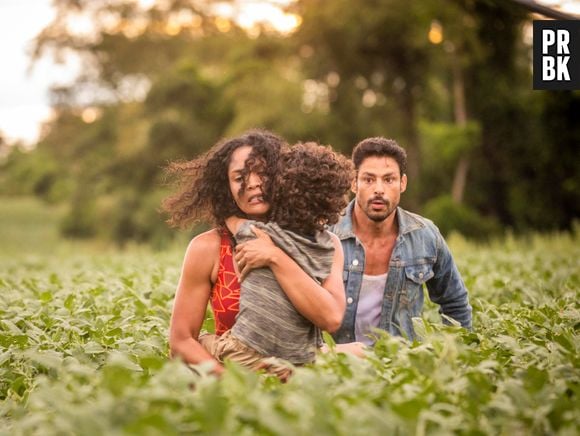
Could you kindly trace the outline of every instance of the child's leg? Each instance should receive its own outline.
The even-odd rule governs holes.
[[[216,352],[215,357],[222,362],[226,359],[232,360],[243,366],[253,370],[258,370],[262,369],[281,378],[286,379],[291,371],[290,365],[280,359],[272,357],[266,357],[244,344],[232,335],[230,331],[228,331],[216,340]]]
[[[217,358],[216,353],[217,343],[220,337],[214,334],[207,333],[203,333],[198,336],[198,341],[212,356]]]

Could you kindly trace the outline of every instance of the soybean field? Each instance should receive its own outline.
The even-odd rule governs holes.
[[[220,380],[210,375],[202,365],[196,374],[179,362],[168,358],[167,331],[184,245],[159,252],[133,246],[122,251],[75,245],[58,246],[55,238],[40,254],[18,249],[17,242],[0,253],[0,435],[154,435],[209,434],[232,435],[406,435],[443,434],[576,435],[580,433],[580,234],[576,233],[509,237],[487,244],[475,244],[458,237],[450,237],[450,245],[469,290],[474,313],[474,331],[442,326],[436,306],[428,304],[423,318],[415,320],[423,341],[411,343],[405,339],[383,336],[364,359],[334,352],[320,356],[315,365],[298,369],[288,383],[232,365]],[[209,311],[205,328],[213,329]]]

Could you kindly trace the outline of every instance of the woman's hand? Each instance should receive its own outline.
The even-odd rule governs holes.
[[[236,246],[235,253],[235,259],[240,274],[239,281],[242,282],[249,272],[254,269],[270,267],[275,257],[280,253],[280,249],[275,245],[267,233],[252,225],[250,228],[256,236],[256,239],[241,243]]]

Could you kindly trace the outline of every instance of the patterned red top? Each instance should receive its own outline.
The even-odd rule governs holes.
[[[215,335],[221,335],[232,327],[235,321],[235,318],[239,311],[240,285],[234,269],[232,250],[232,240],[228,231],[224,229],[221,233],[219,264],[216,282],[212,290],[211,299],[211,306],[213,311],[215,322]]]

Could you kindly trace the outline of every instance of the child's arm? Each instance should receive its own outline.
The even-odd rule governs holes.
[[[229,231],[234,235],[235,235],[243,224],[248,221],[247,219],[238,217],[236,216],[231,216],[227,218],[226,217],[225,223]]]

